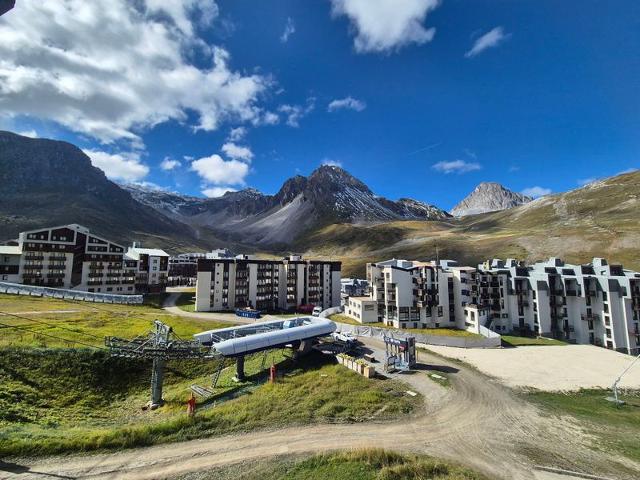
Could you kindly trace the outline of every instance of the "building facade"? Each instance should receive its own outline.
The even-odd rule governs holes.
[[[504,334],[533,335],[550,337],[575,343],[592,344],[631,354],[640,353],[640,273],[626,270],[620,265],[609,265],[605,259],[595,257],[590,264],[580,265],[565,264],[561,259],[552,258],[547,261],[528,265],[513,259],[502,260],[496,259],[486,261],[477,268],[458,266],[454,261],[424,262],[396,260],[367,264],[367,276],[372,288],[369,297],[350,297],[345,304],[345,313],[358,321],[367,322],[377,321],[396,328],[426,328],[449,327],[479,332],[482,326]],[[371,315],[371,302],[375,302],[376,316]]]
[[[231,258],[199,259],[196,289],[196,311],[221,311],[247,307],[265,311],[295,311],[300,305],[314,305],[326,309],[340,304],[340,262],[329,262],[305,260],[298,256],[291,256],[281,260],[264,260],[241,255]]]
[[[126,251],[124,246],[92,233],[87,228],[77,224],[62,225],[19,233],[17,245],[0,246],[0,281],[30,285],[79,290],[98,293],[132,294],[165,290],[168,255],[161,250],[140,249],[135,246]]]
[[[168,282],[169,256],[164,250],[158,249],[141,248],[135,244],[127,250],[126,258],[132,262],[136,262],[135,281],[135,285],[137,293],[159,293],[165,290]]]

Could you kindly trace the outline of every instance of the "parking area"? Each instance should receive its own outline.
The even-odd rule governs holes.
[[[610,388],[614,381],[634,359],[634,357],[590,345],[544,346],[526,346],[514,348],[488,349],[468,349],[429,345],[428,349],[443,356],[460,360],[472,365],[482,372],[501,381],[510,387],[533,388],[544,391],[569,391],[584,388]],[[640,389],[640,361],[624,377],[620,384],[621,388]]]

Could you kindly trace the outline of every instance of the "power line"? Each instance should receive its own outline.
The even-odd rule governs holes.
[[[80,345],[101,350],[107,350],[106,348],[100,347],[79,341],[66,339],[64,338],[41,332],[27,328],[8,324],[0,323],[0,327],[5,328],[11,328],[25,331],[29,332],[33,334],[39,335],[51,338],[61,341]]]
[[[61,326],[45,322],[31,318],[20,315],[4,312],[0,311],[0,315],[9,316],[25,320],[55,328],[68,331],[75,334],[79,334],[83,335],[102,340],[103,337],[98,336],[84,332],[80,332]]]

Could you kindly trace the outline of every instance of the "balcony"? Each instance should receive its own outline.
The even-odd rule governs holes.
[[[100,280],[88,280],[87,284],[91,286],[102,285],[102,281]]]
[[[49,259],[50,262],[61,261],[63,262],[66,261],[66,256],[64,255],[51,255],[50,254]]]
[[[583,321],[598,321],[600,320],[600,316],[597,314],[582,314],[581,317]]]
[[[28,254],[24,257],[26,261],[43,261],[44,259],[44,255],[40,254]]]
[[[61,279],[65,277],[65,274],[63,273],[48,273],[47,276],[47,278],[52,279]]]
[[[26,264],[28,265],[24,265],[24,269],[27,270],[41,270],[43,269],[43,265],[41,264]]]
[[[40,273],[23,273],[22,277],[25,279],[40,279],[42,278],[42,274]]]
[[[562,289],[553,288],[549,290],[551,295],[562,296],[564,295],[564,290]]]
[[[122,265],[121,264],[118,264],[114,265],[109,265],[107,268],[111,270],[118,270],[122,269]]]
[[[578,291],[574,289],[567,289],[566,292],[566,296],[576,296],[578,295]]]
[[[104,266],[102,265],[94,264],[90,264],[89,267],[92,270],[103,270],[104,268]]]
[[[120,284],[120,281],[118,280],[107,280],[105,283],[108,285],[113,285]]]

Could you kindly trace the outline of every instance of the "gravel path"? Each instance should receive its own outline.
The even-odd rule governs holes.
[[[16,479],[69,478],[133,479],[137,480],[167,478],[212,467],[294,453],[313,454],[329,450],[368,447],[380,447],[397,451],[424,453],[462,463],[483,472],[493,479],[512,479],[545,480],[552,477],[532,468],[533,464],[558,464],[576,471],[605,474],[618,470],[613,457],[587,449],[589,440],[574,423],[567,420],[547,417],[507,388],[478,372],[421,351],[419,370],[401,377],[412,389],[425,395],[425,405],[413,417],[387,423],[367,423],[344,425],[312,425],[223,436],[200,440],[83,456],[54,457],[22,462],[16,460],[15,472],[1,478]],[[430,370],[447,372],[452,388],[444,388],[431,381],[425,373]],[[381,345],[367,339],[367,345],[378,351]],[[535,461],[528,459],[522,452],[535,453]],[[633,478],[624,474],[614,478]]]

